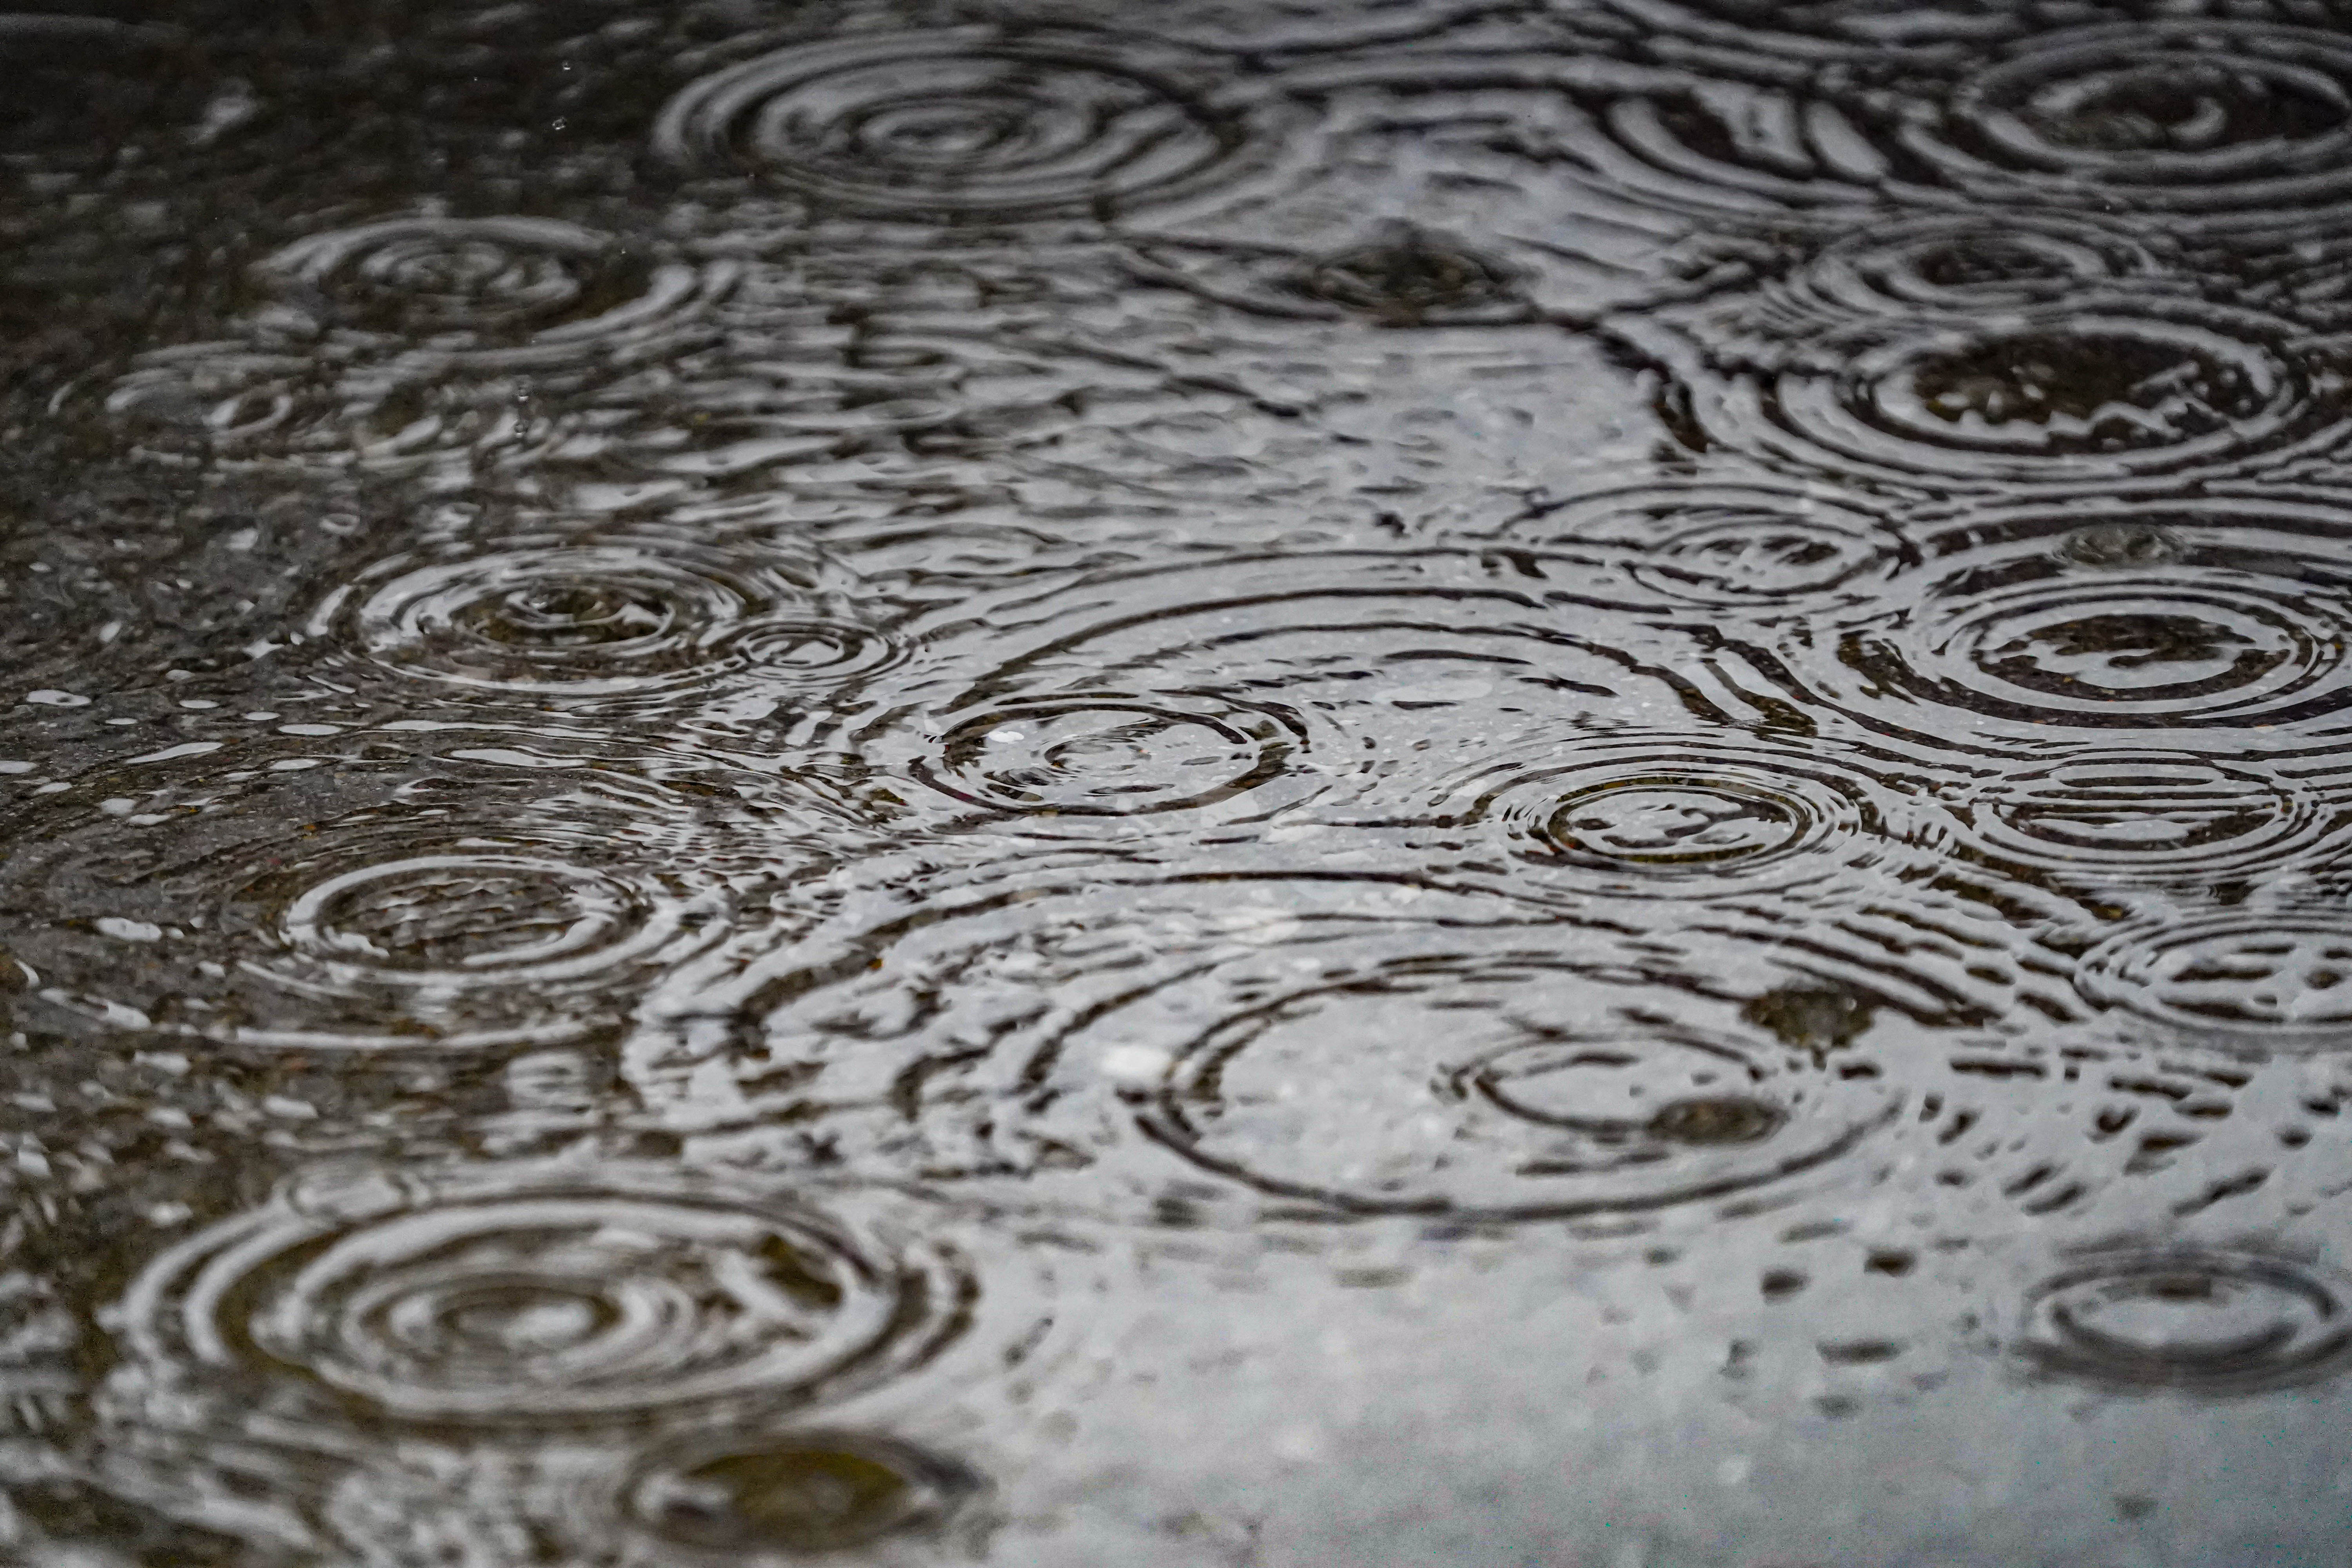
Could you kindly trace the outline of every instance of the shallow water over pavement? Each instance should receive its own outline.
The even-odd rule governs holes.
[[[34,1568],[674,1568],[680,1564],[1912,1568],[2333,1563],[2351,1541],[2352,1226],[2352,10],[2329,0],[1969,0],[1940,7],[1689,0],[908,3],[134,5],[0,14],[0,1560]]]

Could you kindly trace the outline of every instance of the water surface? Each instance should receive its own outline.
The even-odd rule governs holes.
[[[1113,4],[119,4],[0,14],[0,1559],[35,1568],[635,1568],[781,1563],[1664,1568],[2128,1568],[2341,1560],[2352,1377],[2352,11],[2326,0]]]

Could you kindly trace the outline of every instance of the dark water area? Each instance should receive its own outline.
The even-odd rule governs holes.
[[[2344,1563],[2352,1544],[2352,7],[2331,0],[1461,0],[131,4],[0,14],[0,1562],[38,1568],[753,1568],[803,1563],[1078,1568],[2210,1568]]]

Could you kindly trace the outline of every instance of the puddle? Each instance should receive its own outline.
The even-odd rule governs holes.
[[[2352,1258],[2352,14],[2329,5],[1685,0],[959,7],[898,1],[148,6],[0,15],[0,395],[10,461],[0,479],[0,1560],[34,1568],[665,1568],[727,1564],[1897,1568],[2338,1561]]]

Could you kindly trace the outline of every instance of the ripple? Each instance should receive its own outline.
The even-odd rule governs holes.
[[[1891,858],[1904,823],[1897,797],[1870,772],[1831,752],[1744,742],[1734,735],[1685,732],[1599,737],[1543,748],[1534,758],[1483,765],[1449,793],[1462,821],[1489,824],[1527,874],[1585,893],[1640,896],[1709,897],[1790,886],[1852,874]]]
[[[1108,693],[1003,706],[955,722],[941,737],[936,762],[915,765],[923,783],[960,801],[1016,812],[1108,816],[1197,809],[1219,803],[1276,780],[1306,738],[1299,721],[1287,714],[1178,697],[1142,700]]]
[[[1948,696],[1980,687],[1997,701],[2061,714],[2074,722],[2148,724],[2200,721],[2242,704],[2270,706],[2335,677],[2342,649],[2316,641],[2294,605],[2243,593],[2196,593],[2171,583],[2103,584],[2098,592],[2065,585],[2033,584],[2016,594],[1991,595],[1971,614],[1951,621],[1914,669]]]
[[[1279,962],[1242,959],[1200,979],[1160,989],[1105,1021],[1093,1037],[1169,1039],[1171,1062],[1152,1082],[1128,1090],[1145,1131],[1190,1161],[1263,1192],[1358,1213],[1452,1213],[1518,1219],[1656,1208],[1761,1187],[1841,1157],[1892,1112],[1893,1099],[1873,1075],[1844,1076],[1756,1032],[1695,1026],[1659,1015],[1672,1004],[1605,1002],[1591,971],[1534,953],[1474,960],[1433,954],[1339,967],[1303,979]],[[1376,1058],[1361,1053],[1364,1040],[1384,1042]]]
[[[673,1568],[677,1563],[724,1562],[760,1568],[852,1552],[900,1554],[973,1544],[994,1521],[982,1506],[992,1490],[982,1476],[949,1456],[867,1428],[734,1423],[679,1414],[673,1434],[640,1442],[639,1421],[573,1433],[397,1430],[395,1442],[362,1454],[323,1485],[281,1471],[263,1482],[272,1492],[309,1502],[294,1529],[254,1530],[251,1505],[222,1507],[222,1524],[244,1524],[247,1534],[331,1542],[352,1563],[383,1568],[432,1563],[499,1564],[560,1561],[608,1568]],[[204,1475],[210,1454],[189,1454],[193,1470],[221,1491],[262,1477]],[[185,1477],[153,1477],[144,1489],[178,1501],[191,1490]],[[970,1356],[976,1334],[964,1332],[950,1352]],[[289,1468],[319,1457],[292,1453]]]
[[[1606,491],[1541,507],[1507,526],[1502,536],[1612,568],[1666,609],[1693,605],[1722,610],[1779,612],[1868,601],[1887,575],[1916,563],[1916,551],[1889,521],[1846,499],[1789,486],[1693,483]]]
[[[452,378],[445,363],[367,365],[225,341],[150,351],[101,387],[80,384],[53,400],[52,412],[62,412],[80,395],[93,395],[97,411],[123,432],[130,452],[151,462],[229,473],[346,472],[421,480],[445,489],[461,489],[478,469],[505,466],[546,448],[559,435],[545,414],[517,402],[511,385]]]
[[[1005,1202],[1148,1214],[1175,1193],[1189,1205],[1295,1199],[1339,1214],[1453,1212],[1503,1219],[1659,1207],[1775,1182],[1834,1160],[1860,1143],[1898,1099],[1852,1044],[1871,1016],[1849,1004],[1827,1030],[1752,1004],[1790,982],[1771,940],[1719,942],[1705,974],[1687,963],[1686,943],[1492,890],[1391,873],[1344,844],[1314,842],[1303,853],[1322,873],[1278,870],[1264,850],[1192,856],[1181,874],[1122,858],[922,878],[786,950],[695,966],[651,1003],[628,1052],[637,1092],[709,1150],[741,1159],[805,1162],[794,1128],[823,1125],[825,1162],[937,1181],[998,1182]],[[1230,1177],[1233,1186],[1202,1188],[1186,1171]]]
[[[2015,1350],[2045,1373],[2120,1391],[2165,1390],[2210,1396],[2257,1394],[2317,1381],[2340,1372],[2352,1342],[2343,1283],[2305,1266],[2272,1258],[2181,1248],[2091,1256],[2035,1288],[2029,1298]]]
[[[2156,264],[2143,241],[2125,231],[2103,227],[2091,220],[2037,215],[2004,215],[1997,225],[1981,218],[1925,217],[1874,226],[1832,241],[1814,259],[1806,280],[1822,299],[1864,310],[1979,312],[2050,303],[2116,279],[2150,270]]]
[[[1299,293],[1393,324],[1417,325],[1502,308],[1515,310],[1511,277],[1507,268],[1454,243],[1408,226],[1384,235],[1370,243],[1321,258],[1302,270],[1296,282]]]
[[[2308,787],[2258,768],[2170,751],[2093,750],[2070,755],[2065,761],[2019,769],[1971,787],[1957,804],[1976,850],[1998,861],[2090,884],[2209,884],[2231,878],[2273,875],[2313,859],[2345,824]]]
[[[1375,788],[1425,806],[1428,786],[1463,746],[1490,747],[1497,725],[1543,724],[1563,735],[1612,724],[1656,724],[1663,714],[1721,718],[1663,662],[1681,654],[1676,639],[1588,612],[1611,586],[1575,563],[1531,563],[1517,553],[1431,551],[1316,552],[1078,576],[1059,586],[1022,586],[951,605],[906,629],[922,655],[848,721],[838,749],[857,752],[892,773],[925,776],[954,794],[1024,811],[1076,805],[1128,809],[1108,789],[1141,805],[1180,801],[1257,816]]]
[[[1653,328],[1633,327],[1629,335],[1692,377],[1695,417],[1706,438],[1811,471],[1918,484],[2093,486],[2171,473],[2221,469],[2334,441],[2340,435],[2336,372],[2318,356],[2305,330],[2260,313],[2157,296],[2087,295],[1962,327],[1947,324],[1891,325],[1853,345],[1838,371],[1721,371],[1709,346],[1670,342]]]
[[[991,253],[959,252],[940,261],[868,251],[745,268],[707,324],[689,313],[666,347],[660,332],[626,345],[612,374],[574,374],[557,333],[497,353],[469,352],[465,363],[502,368],[537,355],[558,364],[560,374],[524,366],[501,383],[532,394],[532,419],[478,463],[514,480],[606,489],[641,484],[643,495],[718,504],[805,498],[819,516],[869,513],[887,493],[935,491],[958,458],[1014,465],[1058,494],[1072,485],[1097,485],[1167,499],[1264,489],[1264,468],[1234,458],[1233,443],[1253,444],[1249,429],[1297,413],[1225,375],[1201,375],[1192,351],[1132,309],[1108,258],[1078,258],[1049,283]],[[762,473],[793,482],[756,485]],[[1097,330],[1107,311],[1116,329]]]
[[[195,1037],[228,1045],[339,1051],[454,1050],[572,1040],[614,1029],[652,976],[725,936],[746,890],[791,869],[779,854],[794,844],[804,866],[822,858],[815,824],[831,816],[821,795],[780,814],[681,776],[676,784],[609,770],[591,749],[482,734],[305,752],[272,751],[201,771],[130,770],[44,800],[25,821],[4,882],[13,954],[37,975],[36,994],[66,1016],[111,1027]]]
[[[856,625],[844,620],[771,618],[746,626],[725,642],[725,655],[762,681],[793,687],[833,687],[878,674],[905,660],[910,651],[887,629]]]
[[[2335,32],[2253,22],[2174,20],[2092,26],[2047,34],[2012,45],[1963,82],[1937,112],[1917,114],[1904,130],[1903,144],[1949,183],[1981,199],[2150,213],[2200,225],[2286,223],[2352,189],[2352,47]]]
[[[511,406],[489,406],[449,388],[428,390],[408,376],[346,378],[331,362],[226,340],[152,351],[104,387],[98,399],[102,413],[124,431],[135,454],[160,462],[231,471],[295,468],[345,469],[406,475],[462,462],[472,453],[502,448],[528,437],[532,421]]]
[[[331,596],[310,620],[307,636],[349,650],[382,670],[471,696],[577,705],[676,701],[680,694],[732,679],[803,687],[847,680],[890,664],[898,652],[887,632],[822,615],[821,569],[806,549],[772,540],[709,541],[683,531],[620,530],[582,534],[518,533],[489,551],[461,545],[382,561]]]
[[[499,1165],[389,1174],[367,1172],[303,1177],[270,1205],[212,1226],[165,1252],[133,1282],[120,1307],[121,1338],[147,1366],[260,1373],[281,1420],[342,1424],[352,1416],[432,1427],[549,1429],[792,1408],[900,1377],[939,1353],[961,1331],[957,1301],[971,1289],[953,1256],[913,1245],[889,1245],[828,1212],[783,1194],[696,1178],[668,1167],[608,1162],[592,1168]]]
[[[368,1568],[420,1563],[594,1563],[599,1568],[665,1568],[719,1561],[761,1568],[858,1552],[889,1553],[968,1542],[988,1521],[976,1506],[989,1490],[982,1479],[955,1460],[878,1433],[836,1427],[748,1427],[694,1433],[694,1422],[677,1422],[688,1435],[646,1446],[599,1434],[604,1441],[476,1441],[436,1445],[405,1434],[399,1449],[347,1468],[320,1505],[316,1531]]]
[[[2264,1050],[2334,1050],[2352,1045],[2352,926],[2332,904],[2289,902],[2233,908],[2187,917],[2174,916],[2124,930],[2082,956],[2075,973],[2076,988],[2093,1005],[2117,1008],[2189,1035]]]
[[[2069,302],[2086,293],[2111,293],[2116,284],[2157,274],[2161,265],[2143,238],[2087,218],[2026,213],[1989,218],[1937,215],[1872,220],[1793,257],[1784,272],[1688,308],[1689,330],[1714,362],[1770,371],[1799,369],[1833,374],[1843,369],[1856,345],[1870,346],[1874,335],[1890,328],[1910,332],[1935,327],[1980,332],[1989,319]]]
[[[2137,731],[2169,745],[2208,746],[2221,731],[2263,750],[2294,744],[2352,700],[2344,654],[2348,632],[2334,557],[2348,522],[2333,505],[2295,495],[2248,495],[2084,509],[2027,504],[1990,511],[1979,526],[1952,529],[1927,542],[1936,575],[1922,584],[1917,604],[1838,626],[1795,627],[1775,644],[1778,669],[1811,700],[1844,710],[1880,731],[1939,744],[2047,743],[2064,729],[2106,734]]]
[[[230,323],[221,339],[143,350],[125,366],[73,384],[53,399],[53,411],[84,399],[127,433],[140,456],[184,466],[269,471],[295,466],[464,480],[478,468],[509,469],[543,459],[583,434],[568,399],[650,363],[673,364],[713,334],[713,311],[735,286],[740,268],[658,259],[612,237],[550,219],[408,217],[332,230],[293,243],[253,268],[268,299]]]
[[[864,1433],[814,1430],[785,1433],[769,1437],[706,1438],[644,1462],[626,1489],[629,1515],[650,1537],[674,1549],[725,1554],[730,1562],[759,1562],[856,1550],[891,1539],[938,1534],[983,1489],[978,1476],[950,1459],[889,1439]]]
[[[820,208],[938,222],[1013,220],[1059,216],[1105,216],[1211,186],[1230,174],[1252,139],[1241,120],[1181,83],[1202,73],[1200,61],[1097,34],[973,27],[886,35],[786,47],[718,71],[687,87],[664,110],[652,133],[656,152],[688,169],[738,168],[803,195]]]
[[[333,324],[419,339],[452,333],[510,339],[564,329],[583,336],[609,336],[614,327],[676,301],[646,296],[656,288],[656,270],[613,237],[553,219],[516,216],[469,218],[419,216],[387,220],[313,235],[279,249],[256,268],[263,282],[297,303],[316,300]],[[663,279],[664,295],[685,280],[677,275]]]
[[[269,441],[296,419],[302,404],[323,402],[326,393],[310,384],[309,365],[298,356],[250,352],[226,343],[160,352],[109,386],[101,403],[107,414],[134,426],[143,438],[173,441],[186,449],[231,448]]]
[[[746,581],[719,562],[681,562],[669,553],[623,545],[549,545],[404,571],[361,601],[353,615],[358,637],[371,657],[405,675],[459,683],[559,692],[625,690],[695,674],[713,632],[751,617],[795,586],[782,581]]]
[[[1567,114],[1538,110],[1495,141],[1590,186],[1600,197],[1690,218],[1748,220],[1786,235],[1793,215],[1811,215],[1844,229],[1876,222],[1891,203],[1916,210],[2152,219],[2158,229],[2184,235],[2263,229],[2307,236],[2309,214],[2340,198],[2352,174],[2352,50],[2336,33],[2252,21],[2137,21],[2053,29],[2016,12],[1847,8],[1843,17],[1776,6],[1767,25],[1718,24],[1664,0],[1613,0],[1642,11],[1649,30],[1639,65],[1583,58],[1549,73],[1576,106]]]

